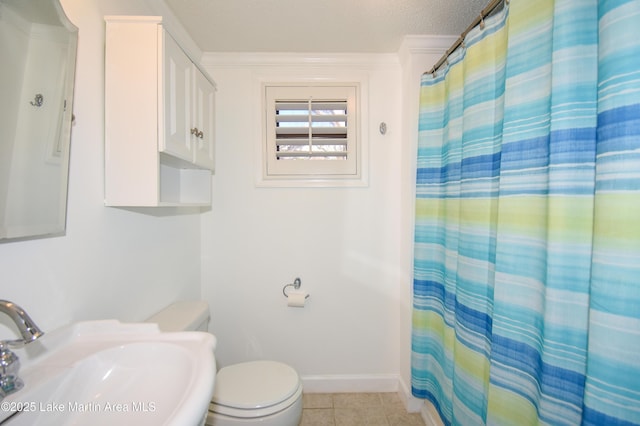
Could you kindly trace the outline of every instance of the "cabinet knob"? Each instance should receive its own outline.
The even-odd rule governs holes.
[[[191,128],[190,132],[191,134],[196,136],[197,138],[199,131],[197,128]]]
[[[196,137],[199,137],[197,138],[203,139],[203,131],[198,131],[200,132],[196,133]]]

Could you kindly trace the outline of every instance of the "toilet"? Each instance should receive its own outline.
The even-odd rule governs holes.
[[[299,376],[293,368],[280,362],[265,360],[258,360],[230,365],[220,369],[216,375],[213,395],[206,418],[205,424],[212,426],[244,425],[279,426],[298,426],[302,413],[302,384]],[[203,301],[175,302],[146,320],[157,324],[162,332],[189,331],[206,331],[210,316],[208,304]]]

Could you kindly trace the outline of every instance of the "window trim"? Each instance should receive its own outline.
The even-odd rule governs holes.
[[[353,81],[353,79],[343,80],[318,81],[317,79],[305,80],[260,80],[260,100],[259,104],[261,109],[259,170],[256,185],[260,187],[360,187],[368,185],[367,165],[368,161],[367,152],[366,118],[367,114],[366,89],[366,80]],[[272,165],[275,159],[275,141],[269,142],[268,130],[275,136],[273,118],[275,113],[270,109],[275,107],[271,98],[272,103],[268,104],[267,88],[291,88],[294,93],[308,87],[313,91],[317,89],[331,92],[335,88],[354,90],[354,97],[353,104],[348,107],[348,111],[355,109],[354,115],[348,124],[354,133],[355,139],[350,148],[355,151],[347,161],[351,161],[353,169],[347,173],[337,173],[330,169],[335,169],[336,163],[325,166],[316,166],[325,161],[313,161],[307,160],[292,169],[288,166],[281,168],[285,171],[273,173],[273,169],[269,170],[269,159]],[[308,173],[300,169],[313,165]]]

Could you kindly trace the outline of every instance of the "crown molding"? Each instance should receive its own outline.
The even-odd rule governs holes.
[[[400,47],[399,52],[407,51],[412,54],[443,54],[458,38],[458,36],[421,35],[406,35],[403,40]]]
[[[409,35],[404,37],[398,52],[398,56],[401,64],[405,65],[410,63],[413,58],[426,55],[435,56],[442,56],[458,38],[455,36],[419,35]]]
[[[347,66],[354,67],[375,67],[397,66],[399,63],[397,54],[344,53],[299,53],[277,52],[272,53],[258,52],[205,52],[202,56],[202,66],[223,67],[247,67],[256,66],[321,67]]]
[[[317,67],[342,66],[363,67],[396,66],[404,61],[408,57],[415,55],[442,55],[457,40],[457,36],[409,35],[404,37],[403,41],[397,53],[316,53],[266,52],[203,52],[201,59],[202,66],[221,67],[281,66]]]

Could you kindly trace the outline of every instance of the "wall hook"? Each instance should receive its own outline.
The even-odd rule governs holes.
[[[43,104],[44,99],[42,94],[38,93],[39,94],[36,94],[33,101],[30,101],[30,104],[33,106],[37,107],[41,107]]]

